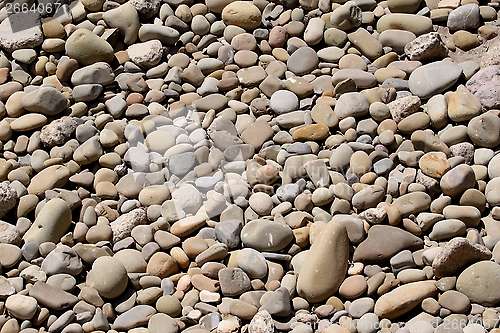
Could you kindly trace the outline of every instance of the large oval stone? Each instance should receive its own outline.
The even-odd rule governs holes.
[[[127,272],[123,264],[115,258],[103,256],[96,259],[92,265],[92,269],[89,273],[87,279],[89,285],[97,290],[102,297],[111,298],[118,297],[126,289],[128,282]]]
[[[436,295],[438,291],[434,281],[420,281],[403,285],[386,294],[382,295],[376,302],[374,310],[375,314],[382,318],[394,319],[411,310],[420,304],[423,299]]]
[[[51,242],[58,243],[61,237],[66,233],[70,226],[72,217],[70,207],[67,202],[59,198],[54,198],[46,203],[40,211],[34,222],[23,238],[26,241],[30,239],[34,239],[40,244],[44,242]]]
[[[430,63],[417,68],[410,75],[408,83],[410,91],[415,95],[426,99],[431,97],[434,95],[442,92],[453,85],[460,77],[462,73],[462,68],[456,63],[445,61],[438,61],[436,62]]]
[[[307,254],[304,262],[300,270],[297,285],[297,290],[299,295],[305,298],[310,302],[319,302],[324,300],[336,293],[345,276],[347,270],[349,255],[349,242],[346,227],[339,222],[330,222],[325,225],[321,231],[320,237],[314,242]]]
[[[258,219],[251,221],[244,226],[241,231],[241,239],[244,245],[260,251],[279,251],[289,244],[293,238],[293,233],[290,227],[284,224],[264,219]]]
[[[222,11],[222,18],[223,22],[227,25],[235,25],[248,30],[254,29],[260,26],[261,20],[261,13],[258,7],[249,1],[236,1],[231,3],[224,7]]]
[[[500,281],[500,265],[491,261],[481,261],[470,266],[460,274],[457,280],[456,287],[458,291],[466,295],[474,303],[478,303],[484,306],[492,306],[500,302],[500,288],[498,288]]]

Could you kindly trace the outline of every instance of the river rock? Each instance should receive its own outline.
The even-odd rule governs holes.
[[[312,48],[308,47],[302,47],[297,50],[288,58],[287,63],[288,70],[299,76],[307,74],[317,67],[319,60],[317,53]]]
[[[447,27],[451,30],[463,30],[477,28],[481,25],[481,18],[479,5],[470,3],[460,6],[449,13],[447,23]]]
[[[353,260],[368,263],[382,263],[387,261],[398,252],[407,249],[411,251],[419,249],[424,245],[421,239],[408,232],[393,226],[383,225],[374,225],[369,229],[367,238],[359,244],[354,253]]]
[[[456,287],[458,291],[464,294],[469,298],[471,302],[474,302],[484,306],[492,306],[496,304],[500,301],[500,290],[494,287],[500,278],[500,266],[494,262],[488,261],[480,261],[466,268],[459,276],[457,280]]]
[[[435,296],[438,291],[434,281],[420,281],[403,285],[386,294],[383,295],[376,301],[374,311],[379,317],[383,318],[394,319],[418,306],[425,298]]]
[[[311,302],[319,302],[326,299],[336,293],[345,276],[347,270],[349,251],[349,242],[345,226],[338,222],[330,222],[321,230],[321,236],[313,244],[307,254],[304,262],[300,270],[299,277],[297,283],[297,293]]]
[[[483,245],[473,243],[464,238],[457,237],[451,240],[445,245],[443,249],[432,262],[432,267],[434,271],[434,275],[438,278],[446,276],[453,276],[457,274],[466,267],[476,262],[490,259],[492,255],[491,251]]]
[[[9,312],[11,314],[15,317],[22,320],[30,320],[34,316],[38,306],[38,303],[35,298],[29,296],[19,295],[13,295],[8,297],[5,303],[5,307]]]
[[[264,219],[259,219],[248,222],[242,229],[240,237],[245,246],[253,248],[259,251],[267,251],[271,252],[280,250],[290,243],[293,238],[292,230],[287,225]]]
[[[480,70],[475,74],[467,81],[466,86],[476,97],[478,97],[484,109],[488,110],[493,109],[500,107],[500,100],[499,93],[500,91],[498,87],[500,82],[500,65],[493,65],[485,67]]]
[[[389,29],[396,29],[409,31],[413,33],[418,36],[432,31],[432,21],[428,17],[409,14],[403,13],[394,13],[396,14],[386,15],[382,16],[378,21],[376,27],[378,32],[382,32]]]
[[[52,242],[57,243],[60,239],[67,231],[70,226],[72,218],[70,207],[65,201],[59,198],[54,198],[46,203],[40,211],[30,229],[24,234],[23,239],[26,241],[32,239],[36,240],[40,244],[44,242]]]
[[[115,8],[108,10],[103,13],[102,18],[106,23],[110,27],[118,29],[123,39],[123,42],[127,45],[134,43],[137,39],[139,29],[141,26],[137,10],[131,3],[126,3]]]
[[[86,29],[78,29],[72,33],[65,43],[65,51],[68,56],[76,60],[83,65],[90,65],[94,63],[102,61],[108,63],[112,61],[114,57],[114,51],[110,44],[92,32]]]
[[[258,7],[253,4],[253,3],[245,1],[234,1],[225,6],[222,12],[222,19],[226,25],[233,25],[238,26],[244,29],[249,30],[257,28],[261,22],[261,13]]]
[[[22,100],[22,107],[27,110],[33,112],[38,112],[48,116],[52,116],[56,115],[65,109],[66,109],[68,101],[67,99],[61,92],[54,88],[49,86],[43,86],[39,88],[39,89],[26,94]]]
[[[108,298],[116,298],[125,291],[128,281],[127,271],[121,262],[111,257],[107,257],[100,257],[95,260],[87,277],[87,284],[98,291],[101,296]]]
[[[0,46],[10,53],[20,49],[30,49],[39,46],[43,41],[43,34],[40,22],[40,14],[36,11],[22,11],[16,12],[9,13],[8,19],[4,19],[0,24]]]
[[[410,75],[408,83],[410,91],[421,98],[429,98],[434,95],[442,92],[454,84],[462,74],[462,68],[458,65],[456,63],[443,61],[437,61],[422,66],[414,70]]]
[[[448,195],[452,197],[456,197],[461,194],[465,190],[474,186],[476,182],[473,170],[471,167],[465,164],[462,164],[455,167],[448,172],[441,178],[440,185],[441,189],[445,195]]]

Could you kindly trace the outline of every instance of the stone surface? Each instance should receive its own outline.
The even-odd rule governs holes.
[[[375,225],[369,229],[368,236],[356,249],[354,255],[354,260],[369,263],[382,263],[389,260],[394,255],[404,249],[416,250],[422,247],[423,243],[419,238],[407,232],[395,227],[383,225]]]
[[[112,299],[117,297],[125,291],[128,283],[127,271],[126,270],[122,263],[115,259],[110,257],[100,257],[94,261],[92,268],[87,277],[87,284],[97,290],[101,296]]]
[[[491,258],[491,252],[485,247],[479,244],[475,244],[464,238],[455,238],[446,244],[442,251],[435,258],[432,263],[432,267],[434,271],[435,276],[439,278],[445,276],[452,276],[457,274],[466,267],[478,261],[487,260]]]
[[[422,98],[429,98],[437,94],[442,92],[454,84],[459,78],[462,73],[461,67],[451,62],[447,62],[437,61],[438,62],[429,63],[418,68],[411,73],[408,83],[410,91],[414,94]],[[439,75],[436,73],[442,73]]]
[[[498,264],[488,261],[480,261],[470,266],[460,274],[457,280],[457,290],[467,296],[471,301],[484,306],[489,306],[499,303],[499,292],[494,288],[494,286],[499,277],[500,271]]]
[[[322,230],[321,237],[316,240],[306,256],[305,261],[300,270],[297,285],[297,293],[311,302],[318,302],[326,299],[337,292],[344,277],[347,270],[348,244],[349,243],[345,226],[337,222],[329,222]]]
[[[420,304],[425,298],[434,296],[438,291],[434,281],[422,281],[420,282],[414,282],[401,286],[386,294],[380,297],[375,304],[374,312],[380,317],[383,318],[393,319],[411,310]]]

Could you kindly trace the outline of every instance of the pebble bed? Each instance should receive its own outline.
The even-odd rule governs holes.
[[[0,333],[62,332],[197,333],[500,333],[500,267],[500,45],[498,12],[500,3],[471,0],[371,0],[337,1],[326,0],[244,1],[222,0],[78,0],[60,5],[46,1],[40,10],[58,9],[52,17],[36,12],[15,12],[15,5],[0,11]]]

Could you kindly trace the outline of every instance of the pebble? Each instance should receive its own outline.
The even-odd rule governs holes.
[[[27,241],[31,239],[35,240],[40,243],[47,242],[58,242],[60,239],[66,232],[70,226],[71,222],[71,213],[70,206],[63,200],[59,198],[54,198],[46,203],[39,212],[31,228],[24,234],[23,239]]]
[[[83,29],[79,29],[74,31],[65,43],[65,51],[68,55],[70,57],[76,60],[83,65],[90,65],[100,61],[110,63],[114,57],[114,51],[110,44],[105,41],[89,30]]]
[[[291,242],[293,235],[292,230],[286,225],[263,219],[258,219],[251,221],[244,226],[241,231],[241,239],[244,244],[259,251],[270,251],[268,252],[278,251],[282,249]]]
[[[375,314],[382,318],[393,319],[411,310],[420,304],[425,298],[433,296],[437,294],[437,288],[434,281],[421,281],[410,283],[400,286],[388,293],[383,295],[376,301],[374,310]]]
[[[94,262],[87,278],[87,284],[91,287],[98,291],[101,296],[112,299],[117,297],[123,293],[127,287],[128,281],[127,271],[121,262],[111,257],[99,257]]]
[[[462,293],[469,298],[471,302],[474,302],[484,306],[490,306],[497,303],[499,295],[494,289],[488,288],[489,284],[494,283],[498,278],[499,270],[497,264],[489,261],[480,261],[466,268],[458,277],[456,287],[457,287],[457,291]]]
[[[437,61],[422,66],[416,69],[411,73],[408,81],[408,85],[411,92],[421,98],[429,98],[437,94],[442,92],[454,84],[458,79],[462,73],[462,68],[453,62]],[[443,73],[442,75],[436,76],[436,73]]]
[[[347,260],[341,260],[348,257],[348,243],[347,230],[342,224],[331,222],[322,228],[321,237],[316,240],[304,259],[297,282],[297,293],[311,302],[319,302],[328,298],[338,291],[347,270]],[[333,262],[333,269],[329,268]]]

